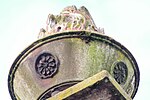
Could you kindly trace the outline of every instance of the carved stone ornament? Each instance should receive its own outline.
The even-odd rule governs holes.
[[[57,15],[49,14],[46,22],[47,26],[46,24],[46,29],[42,28],[40,31],[38,38],[42,38],[47,36],[53,34],[60,32],[71,31],[79,31],[83,30],[92,31],[98,32],[104,34],[104,29],[99,27],[100,28],[97,28],[92,18],[92,17],[87,9],[83,6],[78,9],[77,10],[76,6],[69,6],[65,8],[59,13],[61,14]]]
[[[113,72],[115,80],[120,84],[125,84],[127,78],[128,72],[128,70],[126,64],[123,62],[117,62],[115,65]]]
[[[42,79],[50,78],[54,76],[58,70],[59,64],[58,59],[51,54],[49,53],[44,53],[40,54],[36,60],[35,67],[36,72],[37,72]]]
[[[13,100],[37,100],[39,97],[39,100],[44,100],[48,98],[52,98],[56,96],[58,92],[62,93],[66,90],[70,88],[71,93],[76,93],[72,96],[67,96],[65,100],[70,100],[71,98],[79,100],[86,100],[85,97],[88,100],[92,100],[87,96],[99,98],[94,100],[106,99],[115,100],[123,100],[121,99],[109,99],[112,97],[119,97],[125,97],[124,94],[128,94],[126,95],[133,99],[138,89],[140,77],[139,69],[137,63],[135,59],[128,49],[118,42],[112,38],[104,34],[103,28],[97,28],[90,14],[86,8],[82,6],[78,9],[74,6],[68,6],[61,11],[58,15],[49,14],[46,23],[46,28],[42,28],[38,36],[38,40],[33,43],[20,53],[18,57],[14,61],[10,69],[8,77],[8,87],[10,95]],[[99,84],[100,80],[95,83],[95,78],[102,79],[98,76],[94,76],[102,71],[106,70],[110,76],[108,77],[110,82],[100,81],[105,84]],[[115,93],[114,95],[110,95],[111,93]],[[118,90],[115,92],[111,90]],[[89,95],[86,95],[88,91]],[[60,100],[58,99],[52,99],[55,100]],[[111,87],[111,82],[113,84]],[[74,90],[79,90],[78,92]],[[99,89],[101,86],[101,90]],[[90,79],[87,81],[85,80]]]

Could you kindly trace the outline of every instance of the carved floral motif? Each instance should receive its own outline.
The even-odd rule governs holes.
[[[116,81],[120,84],[125,84],[127,78],[128,70],[126,64],[123,62],[120,62],[116,63],[116,64],[113,71],[114,77]]]
[[[36,60],[35,68],[37,73],[39,74],[42,79],[46,79],[47,78],[53,77],[54,73],[55,75],[58,70],[59,65],[58,64],[58,59],[51,54],[49,53],[42,53],[41,56],[40,54]]]

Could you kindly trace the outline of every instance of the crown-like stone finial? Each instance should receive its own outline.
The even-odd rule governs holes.
[[[57,15],[49,14],[47,20],[46,24],[46,28],[45,30],[40,32],[38,37],[40,38],[45,37],[51,34],[54,34],[60,32],[71,31],[75,30],[76,31],[96,31],[104,34],[104,29],[97,28],[88,10],[83,6],[78,9],[73,5],[74,6],[69,6],[65,8],[61,11],[59,15]]]

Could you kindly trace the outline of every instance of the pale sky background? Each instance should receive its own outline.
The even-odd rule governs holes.
[[[45,28],[46,23],[45,22],[48,14],[50,13],[57,14],[65,7],[69,5],[75,5],[78,7],[82,6],[86,6],[90,12],[97,26],[104,28],[106,34],[122,44],[132,53],[136,60],[139,66],[140,72],[140,85],[137,93],[134,100],[150,100],[150,60],[149,62],[150,53],[150,0],[31,0],[0,0],[0,57],[0,97],[4,100],[11,100],[10,96],[8,92],[7,82],[8,74],[10,68],[13,62],[20,52],[24,50],[28,46],[32,43],[37,40],[37,36],[39,32],[40,28]]]

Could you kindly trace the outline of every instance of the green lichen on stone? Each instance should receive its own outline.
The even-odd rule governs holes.
[[[102,70],[103,67],[101,62],[104,62],[104,55],[101,50],[102,49],[98,49],[98,45],[100,45],[96,42],[90,42],[90,46],[89,46],[87,54],[88,58],[88,63],[87,61],[88,65],[88,68],[87,66],[88,70],[87,71],[89,72],[88,75],[89,73],[88,77],[89,77],[95,74],[99,71]]]

